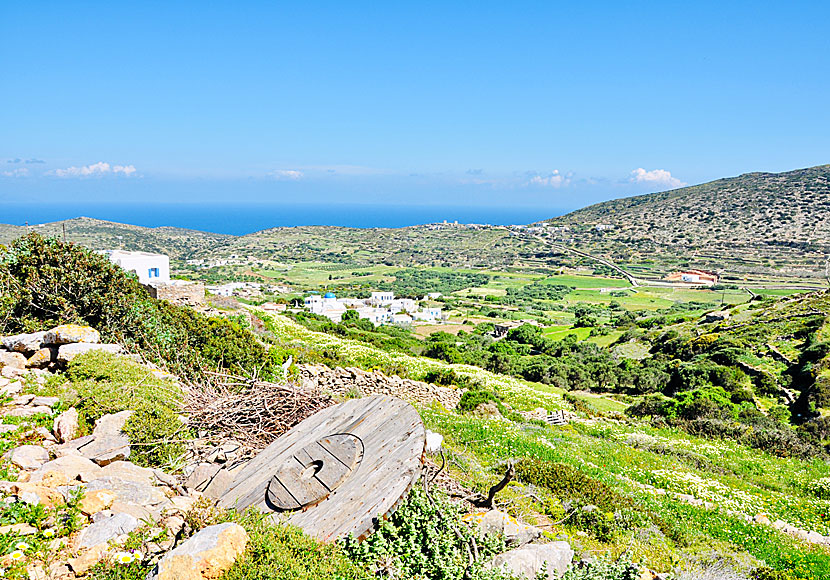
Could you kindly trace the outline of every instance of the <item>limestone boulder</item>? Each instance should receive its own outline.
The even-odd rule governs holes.
[[[550,580],[558,579],[569,567],[574,556],[574,552],[568,543],[563,541],[559,541],[546,544],[531,544],[497,555],[489,566],[499,568],[516,576],[522,576],[533,579],[545,568]]]
[[[542,531],[534,526],[521,522],[508,514],[498,510],[490,510],[488,511],[478,511],[463,517],[466,522],[478,530],[481,535],[503,535],[506,543],[513,546],[520,546],[531,542],[542,535]]]
[[[34,352],[27,360],[26,366],[29,368],[36,368],[40,369],[45,368],[57,360],[58,352],[58,347],[52,346],[44,347]]]
[[[42,447],[34,445],[24,445],[13,449],[6,454],[6,458],[10,460],[13,464],[22,469],[27,470],[35,470],[39,468],[44,464],[49,461],[49,453]]]
[[[75,343],[100,343],[100,335],[97,330],[87,326],[69,324],[58,326],[46,332],[42,339],[42,343],[49,345],[59,345]]]
[[[44,464],[38,469],[31,474],[30,482],[35,483],[49,479],[49,473],[61,473],[70,481],[88,482],[102,477],[102,468],[89,459],[79,454],[70,454],[55,459]]]
[[[73,407],[57,415],[53,423],[53,431],[56,437],[59,442],[67,442],[73,440],[78,436],[80,428],[79,425],[79,415],[77,410]]]
[[[82,513],[90,516],[110,508],[117,498],[116,494],[109,490],[101,489],[87,492],[80,501],[80,509]]]
[[[117,344],[100,344],[78,343],[73,343],[69,344],[64,344],[59,347],[57,358],[58,362],[66,363],[70,362],[79,355],[94,351],[102,351],[109,352],[113,354],[120,354],[123,350],[121,346]]]
[[[26,368],[26,358],[23,354],[16,352],[11,352],[3,350],[0,350],[0,367],[8,367],[12,369],[19,369],[21,370]]]
[[[0,343],[6,350],[27,354],[36,351],[41,348],[44,336],[46,334],[45,330],[40,332],[30,333],[1,337]]]
[[[240,525],[233,523],[225,523],[206,527],[163,557],[159,562],[155,570],[148,576],[148,580],[204,580],[218,578],[233,565],[236,560],[244,551],[249,539],[247,533]]]
[[[138,528],[140,524],[138,520],[129,514],[117,513],[111,517],[101,520],[83,529],[75,540],[75,545],[76,549],[91,548],[101,545],[106,545],[109,541],[121,536],[129,533]]]

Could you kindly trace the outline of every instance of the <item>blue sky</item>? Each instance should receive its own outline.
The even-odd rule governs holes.
[[[155,2],[0,2],[0,202],[98,201],[371,202],[439,204],[519,205],[568,209],[604,199],[666,189],[751,171],[780,171],[830,162],[830,2],[493,2],[411,3]]]

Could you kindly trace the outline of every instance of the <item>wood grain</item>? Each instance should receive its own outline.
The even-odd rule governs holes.
[[[307,533],[323,541],[333,541],[349,534],[361,539],[373,531],[377,520],[392,512],[407,493],[421,472],[425,442],[425,430],[420,418],[414,408],[403,400],[388,396],[375,396],[349,401],[323,410],[297,425],[265,449],[240,470],[232,484],[220,499],[220,507],[243,509],[253,506],[266,512],[273,512],[267,492],[277,469],[290,459],[301,465],[294,457],[302,449],[312,457],[316,454],[308,447],[333,435],[352,434],[363,444],[362,457],[344,481],[314,506],[293,513],[287,521],[302,528]],[[320,450],[328,450],[332,443],[318,444]],[[275,492],[282,491],[275,484]],[[296,492],[302,494],[305,488]]]

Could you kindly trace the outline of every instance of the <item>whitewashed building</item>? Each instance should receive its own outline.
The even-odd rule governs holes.
[[[169,259],[167,255],[135,251],[113,250],[106,250],[101,252],[108,257],[111,261],[125,270],[136,274],[140,283],[152,285],[170,283],[170,274]]]
[[[370,296],[370,302],[372,306],[377,307],[389,307],[394,300],[394,293],[390,292],[372,292]]]

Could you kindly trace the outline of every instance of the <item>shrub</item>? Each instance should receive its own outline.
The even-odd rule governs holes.
[[[74,406],[78,411],[82,429],[88,432],[96,420],[106,414],[129,410],[135,411],[127,422],[124,429],[133,446],[131,460],[140,465],[164,466],[183,452],[183,445],[177,441],[186,437],[186,429],[177,415],[182,395],[177,386],[168,381],[156,378],[147,368],[127,358],[101,351],[93,351],[79,356],[69,363],[65,377],[71,381],[70,388],[59,390],[58,394],[65,406]]]
[[[616,561],[611,561],[602,559],[585,561],[577,565],[572,567],[562,575],[561,580],[638,580],[640,576],[638,567],[625,557],[622,557]]]
[[[503,538],[490,536],[477,541],[480,558],[478,562],[468,570],[467,546],[474,533],[461,522],[460,508],[437,496],[433,505],[420,488],[415,488],[391,517],[384,521],[376,532],[362,542],[357,542],[350,538],[341,543],[346,553],[353,561],[372,568],[376,577],[417,578],[425,580],[459,580],[469,578],[478,580],[504,578],[504,574],[497,570],[484,570],[481,563],[504,549]],[[454,530],[458,530],[460,538]]]
[[[126,272],[103,256],[80,246],[33,234],[14,240],[9,248],[0,250],[0,334],[37,330],[63,323],[87,324],[99,330],[105,341],[119,342],[185,378],[202,378],[205,366],[215,370],[217,366],[271,377],[279,371],[276,353],[269,353],[246,326],[242,319],[209,318],[188,308],[152,299],[134,275]]]

